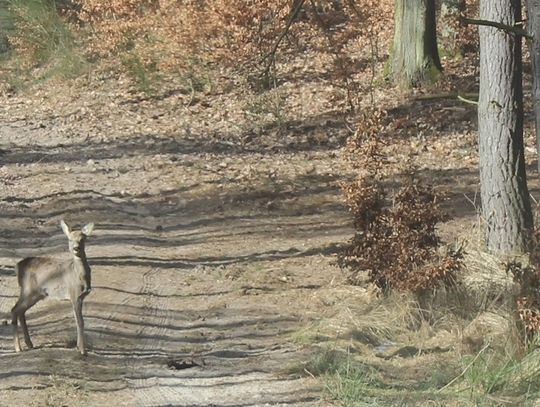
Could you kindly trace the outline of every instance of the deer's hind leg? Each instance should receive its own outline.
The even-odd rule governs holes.
[[[20,322],[23,331],[25,342],[28,348],[33,348],[33,344],[30,338],[27,325],[25,316],[25,312],[42,298],[37,297],[25,299],[21,297],[19,299],[11,311],[12,317],[12,326],[14,338],[14,346],[16,352],[20,352],[21,348],[19,336],[18,331],[18,322]]]
[[[12,323],[11,321],[14,340],[14,347],[16,352],[20,352],[21,348],[20,341],[18,333],[18,323],[19,317],[21,310],[21,300],[19,299],[11,311],[12,319]]]

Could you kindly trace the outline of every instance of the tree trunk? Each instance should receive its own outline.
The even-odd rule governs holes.
[[[480,181],[483,218],[487,227],[487,246],[491,252],[503,256],[523,253],[527,250],[533,222],[526,177],[523,142],[523,110],[521,37],[493,27],[480,26],[480,87],[478,111],[479,128]],[[512,26],[521,19],[521,0],[480,0],[480,19],[497,22]]]
[[[435,9],[435,0],[395,0],[395,26],[391,66],[392,74],[396,83],[409,87],[419,83],[432,82],[438,78],[442,70],[437,47]]]
[[[528,30],[529,34],[532,35],[532,39],[530,43],[530,50],[533,75],[533,81],[532,92],[534,108],[537,150],[537,157],[540,157],[540,7],[540,0],[527,0]],[[540,158],[539,158],[537,163],[539,173],[540,175]]]
[[[13,24],[10,13],[8,9],[9,5],[8,1],[4,0],[0,0],[0,55],[5,53],[10,50],[10,45],[8,35],[9,30],[13,28]]]
[[[441,0],[438,23],[439,29],[439,45],[445,55],[453,56],[462,54],[460,39],[461,15],[465,12],[466,6],[465,0]]]

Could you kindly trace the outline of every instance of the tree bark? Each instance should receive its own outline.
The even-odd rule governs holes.
[[[447,55],[458,55],[462,53],[460,42],[459,33],[461,24],[461,16],[464,12],[466,8],[466,4],[465,0],[441,0],[438,24],[439,22],[439,44]]]
[[[532,93],[535,117],[535,123],[538,165],[538,170],[540,175],[540,147],[540,0],[526,0],[528,23],[528,32],[532,37],[530,43],[530,50],[533,75]]]
[[[480,180],[482,207],[482,214],[487,227],[486,240],[489,251],[502,256],[524,253],[528,248],[533,222],[526,177],[523,138],[523,108],[521,36],[488,26],[480,26],[480,86],[478,112],[479,127]],[[512,26],[521,19],[521,0],[480,0],[480,19],[492,21]]]
[[[436,80],[442,71],[438,52],[436,35],[435,0],[395,0],[395,26],[391,66],[392,75],[396,83],[409,87],[419,83],[432,82]]]
[[[13,24],[10,18],[10,13],[8,9],[9,3],[5,0],[0,0],[0,55],[9,51],[10,49],[10,45],[8,37],[8,31],[12,26]]]

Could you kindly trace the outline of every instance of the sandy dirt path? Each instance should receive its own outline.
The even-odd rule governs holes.
[[[329,287],[342,277],[334,263],[337,244],[346,240],[351,232],[332,169],[336,161],[325,150],[288,150],[245,153],[229,145],[209,144],[165,135],[129,136],[111,140],[92,138],[80,127],[62,127],[54,118],[32,121],[24,111],[14,114],[12,108],[9,122],[0,123],[0,282],[0,315],[6,316],[16,299],[17,288],[12,266],[20,257],[66,250],[67,242],[59,227],[60,218],[77,225],[91,221],[96,222],[95,235],[88,240],[87,252],[93,272],[93,291],[87,298],[84,311],[90,355],[81,358],[75,350],[75,325],[68,302],[42,301],[26,314],[36,349],[18,354],[13,351],[10,325],[0,325],[0,405],[56,406],[109,405],[132,406],[318,406],[330,404],[322,396],[321,383],[312,378],[287,375],[287,369],[308,359],[311,350],[295,338],[302,328],[321,317],[330,300]]]

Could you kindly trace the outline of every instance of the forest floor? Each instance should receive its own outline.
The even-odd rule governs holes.
[[[86,245],[94,287],[84,306],[89,355],[81,358],[74,348],[75,324],[68,302],[42,301],[27,313],[35,349],[15,354],[9,324],[0,325],[0,405],[57,406],[285,406],[320,406],[338,403],[326,389],[325,382],[309,373],[294,373],[320,352],[321,337],[351,341],[353,348],[404,388],[419,389],[419,383],[433,382],[433,373],[455,358],[451,328],[433,329],[419,342],[391,343],[396,352],[380,354],[385,343],[371,340],[358,323],[376,302],[376,289],[349,286],[336,263],[336,253],[353,235],[351,220],[338,185],[353,175],[341,156],[346,139],[354,130],[354,120],[335,104],[340,90],[322,81],[304,81],[259,95],[237,89],[205,95],[186,92],[172,82],[156,95],[146,97],[121,76],[87,78],[67,83],[46,82],[20,94],[0,98],[0,316],[6,320],[19,292],[12,266],[23,256],[67,251],[67,242],[59,226],[61,218],[74,227],[93,221],[96,229]],[[419,179],[430,181],[444,198],[442,205],[454,216],[439,229],[444,242],[451,244],[460,236],[475,234],[478,189],[475,108],[454,99],[414,99],[383,88],[374,90],[376,99],[392,113],[393,144],[389,148],[391,163],[414,162]],[[407,396],[387,399],[387,405],[434,405],[439,396]],[[532,155],[534,143],[529,134],[527,155]],[[399,178],[399,164],[387,174]],[[412,354],[398,353],[414,344]],[[460,369],[443,373],[458,376]]]

